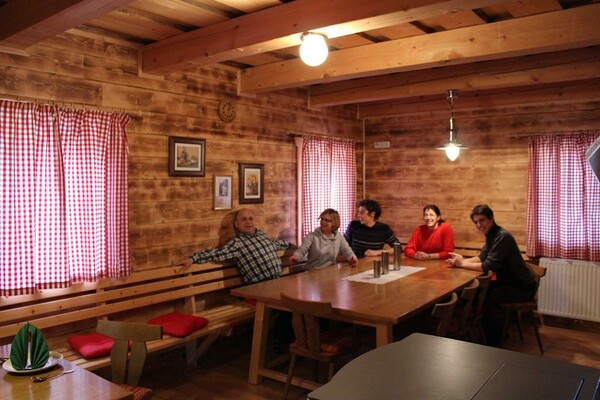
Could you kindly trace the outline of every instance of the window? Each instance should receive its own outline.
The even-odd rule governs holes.
[[[304,138],[302,149],[302,189],[303,195],[302,208],[302,238],[319,226],[318,216],[327,208],[335,208],[340,215],[340,228],[342,232],[354,216],[356,192],[356,172],[354,143],[349,140],[310,136]]]
[[[47,105],[0,100],[0,200],[2,204],[0,215],[0,294],[4,296],[33,293],[37,290],[67,287],[73,282],[96,280],[103,277],[119,277],[130,273],[127,216],[127,152],[125,129],[130,117],[97,110],[76,110]]]
[[[600,134],[600,132],[555,136],[534,136],[529,139],[529,170],[527,232],[527,255],[534,257],[550,257],[600,261],[600,183],[596,178],[586,158],[586,152]]]

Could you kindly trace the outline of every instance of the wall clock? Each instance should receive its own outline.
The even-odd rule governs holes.
[[[236,108],[235,104],[230,100],[226,99],[222,99],[218,105],[218,114],[222,121],[226,122],[230,122],[234,120],[236,116]]]

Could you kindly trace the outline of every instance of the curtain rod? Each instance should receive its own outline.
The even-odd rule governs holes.
[[[107,108],[101,107],[97,105],[92,105],[83,103],[71,102],[66,102],[50,100],[44,100],[18,95],[2,94],[0,96],[0,100],[7,100],[12,101],[33,103],[38,105],[61,106],[65,107],[78,108],[86,110],[98,110],[114,112],[126,114],[125,109],[119,109],[111,107]]]
[[[580,130],[562,131],[554,131],[534,133],[521,133],[506,135],[510,138],[524,138],[528,137],[553,135],[556,136],[564,135],[579,134],[596,134],[596,133],[600,134],[600,129],[578,129]]]
[[[332,139],[345,140],[353,142],[357,142],[355,140],[351,139],[343,138],[332,136],[312,134],[292,133],[288,133],[288,137],[294,139],[292,138],[303,137],[301,138],[310,137],[330,138]]]

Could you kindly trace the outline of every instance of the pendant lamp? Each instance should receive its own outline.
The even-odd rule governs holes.
[[[436,149],[440,150],[444,150],[447,156],[450,161],[454,161],[458,158],[461,149],[468,149],[462,146],[458,141],[456,132],[454,128],[453,112],[454,100],[456,97],[454,90],[451,89],[447,91],[447,99],[449,100],[450,108],[449,131],[449,142],[442,147]]]

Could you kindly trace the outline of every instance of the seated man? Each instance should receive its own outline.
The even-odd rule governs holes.
[[[480,271],[487,274],[491,269],[496,275],[496,280],[491,282],[485,305],[485,315],[482,321],[487,339],[488,344],[493,346],[500,343],[503,324],[503,317],[498,307],[500,303],[518,302],[530,300],[535,294],[536,284],[533,276],[526,266],[514,237],[507,231],[495,223],[493,211],[488,205],[482,204],[475,207],[472,211],[470,216],[477,229],[487,238],[479,256],[466,259],[455,253],[451,253],[448,262],[451,266]]]
[[[254,283],[277,278],[281,276],[281,259],[278,252],[290,248],[294,244],[281,240],[274,240],[255,227],[255,217],[252,210],[243,208],[237,211],[234,217],[234,225],[236,232],[236,237],[219,248],[203,250],[193,254],[189,257],[179,261],[176,265],[180,265],[187,268],[194,263],[205,263],[209,261],[216,261],[235,260],[245,283]],[[281,353],[282,343],[291,343],[294,339],[291,323],[291,314],[287,312],[278,312],[275,321],[274,332],[276,351]]]
[[[235,260],[243,278],[246,283],[253,283],[280,277],[281,273],[281,258],[277,252],[290,248],[292,244],[282,240],[274,240],[270,238],[263,232],[255,227],[255,217],[252,210],[244,208],[237,211],[234,218],[234,225],[236,232],[236,237],[219,248],[203,250],[193,254],[189,257],[181,260],[176,264],[187,268],[194,263],[205,263],[209,261],[216,261]]]
[[[394,244],[399,242],[395,236],[393,231],[388,225],[378,221],[382,211],[380,206],[375,200],[365,199],[358,202],[358,220],[351,221],[346,230],[344,237],[356,255],[357,257],[372,256],[376,256],[381,254],[382,250],[386,250],[392,255],[394,251]]]

